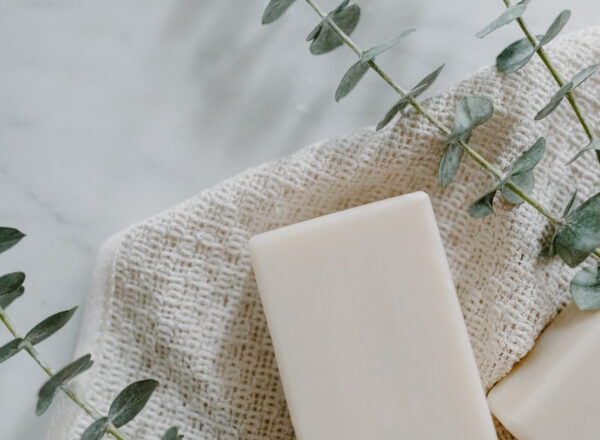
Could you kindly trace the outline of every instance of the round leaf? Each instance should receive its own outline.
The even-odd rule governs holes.
[[[5,227],[0,227],[0,253],[1,253],[9,249],[18,243],[25,235],[17,229]]]
[[[600,272],[597,265],[583,269],[578,272],[572,280],[570,284],[570,290],[575,303],[582,310],[600,310]]]
[[[313,40],[310,46],[310,52],[315,55],[324,54],[338,47],[343,44],[343,40],[339,37],[333,28],[325,21],[322,25],[317,37]],[[351,35],[358,23],[360,18],[360,7],[357,5],[352,5],[334,14],[330,17],[336,25],[347,35]]]
[[[585,260],[593,250],[600,246],[600,193],[598,193],[570,212],[565,218],[565,224],[561,226],[557,229],[554,241],[554,246],[558,255],[571,267],[575,267]]]
[[[509,181],[516,186],[522,191],[526,194],[530,194],[533,190],[535,183],[535,177],[532,171],[520,174],[510,177]],[[523,202],[523,199],[513,191],[504,184],[501,189],[502,194],[505,199],[509,202],[515,204],[519,204]]]
[[[513,43],[504,49],[496,58],[496,64],[497,70],[503,73],[509,73],[517,71],[526,65],[531,59],[536,49],[526,37]]]
[[[57,313],[47,318],[31,329],[24,339],[32,345],[36,345],[51,336],[62,328],[71,318],[77,309],[76,306],[75,308]]]
[[[470,136],[471,130],[477,126],[482,124],[491,118],[494,110],[492,102],[486,98],[475,96],[466,96],[461,99],[457,105],[451,139],[457,136]]]
[[[473,218],[483,218],[490,215],[494,213],[493,205],[493,201],[497,192],[497,188],[493,189],[479,198],[472,204],[470,208],[469,213]]]
[[[108,421],[108,417],[104,417],[97,420],[88,427],[84,432],[80,440],[99,440],[103,438],[106,432]]]
[[[151,379],[134,382],[126,387],[113,401],[109,410],[109,421],[117,428],[124,425],[133,419],[144,407],[157,387],[159,382]]]
[[[262,21],[263,24],[269,24],[275,21],[282,16],[285,11],[296,1],[294,0],[271,0],[267,6],[263,14]]]
[[[485,36],[501,27],[506,25],[510,23],[523,15],[526,10],[529,0],[526,0],[510,6],[498,17],[494,20],[488,25],[476,34],[476,38],[484,38]]]
[[[369,64],[360,60],[352,65],[345,74],[342,79],[335,93],[335,100],[340,101],[344,97],[349,94],[363,77],[369,69]]]
[[[564,10],[558,15],[552,23],[544,36],[540,39],[540,46],[544,46],[554,39],[562,30],[566,25],[570,18],[571,14],[571,10]]]

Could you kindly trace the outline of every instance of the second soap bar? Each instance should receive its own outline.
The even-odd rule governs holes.
[[[385,200],[254,236],[250,244],[252,259],[296,436],[300,440],[387,440],[408,439],[431,440],[490,440],[496,437],[430,202],[426,194],[421,192]]]

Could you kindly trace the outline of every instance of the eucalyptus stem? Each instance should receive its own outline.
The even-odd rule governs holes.
[[[327,20],[329,25],[349,48],[354,51],[357,56],[362,56],[363,51],[313,0],[305,0],[321,18]],[[553,225],[558,226],[562,225],[563,221],[558,217],[551,213],[535,200],[516,185],[509,181],[504,184],[533,208],[550,221]],[[475,150],[461,139],[458,143],[467,154],[490,174],[498,179],[503,179],[503,173],[495,167]],[[408,101],[413,108],[423,116],[445,136],[451,134],[451,129],[446,126],[430,112],[426,109],[413,98],[409,97]],[[375,72],[402,97],[408,93],[388,75],[373,60],[368,63],[371,69]],[[600,251],[593,252],[600,257]]]
[[[77,395],[73,389],[67,385],[63,385],[59,387],[70,399],[93,419],[97,420],[103,417],[101,413],[93,406]],[[52,368],[46,361],[42,359],[39,353],[31,343],[25,341],[24,349],[34,360],[49,377],[55,376],[55,372]],[[14,338],[22,338],[15,325],[2,307],[0,307],[0,320],[5,326]],[[129,440],[129,438],[110,423],[106,428],[106,432],[111,434],[116,440]]]
[[[595,139],[594,134],[582,112],[575,99],[571,91],[569,91],[566,96],[568,101],[572,108],[584,131],[590,142]],[[566,83],[548,56],[543,47],[539,47],[536,51],[537,54],[550,73],[553,78],[559,87],[561,87]],[[532,34],[523,18],[520,17],[516,20],[523,33],[534,47],[538,47],[538,41],[534,34]],[[507,7],[511,6],[510,0],[502,0]],[[600,152],[597,152],[599,159],[600,157]]]

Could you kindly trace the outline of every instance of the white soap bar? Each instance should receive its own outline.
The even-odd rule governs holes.
[[[279,229],[253,237],[250,243],[251,256],[297,440],[488,440],[496,437],[430,202],[427,194],[419,192],[370,204]]]
[[[489,404],[492,411],[508,430],[520,440],[600,440],[600,313],[580,311],[572,304],[557,317],[539,338],[531,352],[515,367],[512,372],[495,386],[488,395]]]

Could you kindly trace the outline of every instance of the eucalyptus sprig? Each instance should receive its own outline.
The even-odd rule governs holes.
[[[516,71],[523,67],[530,61],[534,54],[537,54],[546,67],[559,88],[546,106],[537,113],[535,120],[541,120],[554,111],[565,97],[572,108],[586,135],[589,143],[576,154],[567,164],[570,164],[584,153],[588,151],[596,151],[597,157],[600,162],[600,141],[596,136],[578,104],[572,92],[579,85],[599,70],[600,65],[595,64],[585,68],[573,78],[570,82],[566,82],[556,68],[544,48],[553,39],[562,31],[571,16],[571,11],[567,10],[562,11],[554,20],[544,35],[534,35],[529,29],[523,17],[530,0],[524,0],[515,4],[511,4],[510,0],[502,0],[508,9],[475,36],[482,38],[497,29],[514,21],[516,21],[526,37],[510,45],[497,56],[496,65],[500,72],[508,73]]]
[[[380,68],[372,54],[379,55],[393,46],[405,33],[364,52],[350,37],[355,25],[347,32],[338,25],[332,17],[355,5],[349,6],[346,0],[328,15],[312,0],[304,0],[321,18],[320,26],[328,26],[333,33],[326,52],[344,44],[357,55],[358,60],[345,74],[336,93],[336,100],[340,99],[352,91],[369,68],[381,77],[401,98],[377,126],[377,130],[381,129],[397,115],[402,115],[405,108],[410,105],[438,129],[445,140],[445,146],[438,170],[440,184],[445,187],[451,183],[458,170],[462,158],[465,153],[491,175],[496,181],[495,186],[474,202],[470,209],[472,217],[480,218],[494,213],[493,198],[499,190],[507,201],[515,204],[526,203],[548,220],[555,230],[549,254],[558,256],[571,267],[577,266],[591,255],[600,259],[600,193],[578,206],[575,193],[562,216],[553,214],[530,195],[535,184],[534,169],[542,159],[546,146],[546,139],[540,138],[520,156],[505,174],[491,164],[469,142],[473,130],[490,119],[493,113],[493,104],[487,98],[474,96],[465,97],[458,101],[452,129],[446,126],[416,100],[419,94],[433,83],[442,69],[437,69],[408,92]],[[544,47],[560,33],[570,17],[570,11],[564,11],[553,22],[544,35],[534,37],[528,30],[522,18],[529,0],[513,5],[507,0],[503,0],[508,9],[476,35],[482,37],[516,19],[527,37],[513,44],[503,51],[496,61],[500,71],[509,72],[519,70],[537,53],[564,91],[554,98],[558,105],[564,96],[569,101],[591,142],[574,159],[589,150],[600,150],[600,143],[594,136],[573,97],[572,90],[598,70],[595,65],[583,70],[566,86],[545,53]],[[592,268],[582,269],[571,282],[571,293],[576,304],[583,309],[600,309],[600,270],[597,264]],[[294,1],[270,0],[265,13],[270,19],[262,22],[267,23],[279,18]],[[552,112],[551,105],[541,114]]]
[[[78,308],[74,308],[53,314],[36,325],[24,336],[20,334],[6,312],[6,308],[24,293],[25,273],[15,272],[0,277],[0,319],[14,339],[0,347],[0,364],[23,351],[29,354],[49,377],[39,391],[35,414],[42,415],[48,409],[57,393],[61,391],[94,420],[82,435],[81,440],[99,440],[109,435],[118,440],[131,440],[128,436],[120,429],[136,417],[142,410],[158,386],[158,382],[150,379],[134,382],[121,391],[112,402],[107,416],[103,416],[96,408],[79,396],[69,384],[71,380],[90,369],[93,364],[90,353],[83,356],[56,372],[41,357],[35,346],[55,334],[67,324]],[[0,227],[0,254],[17,244],[25,235],[15,228]],[[179,435],[176,427],[172,427],[163,436],[161,440],[181,440],[183,436]]]

